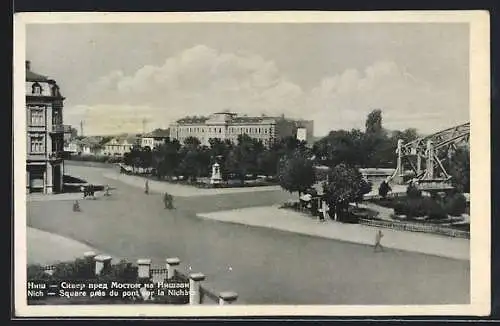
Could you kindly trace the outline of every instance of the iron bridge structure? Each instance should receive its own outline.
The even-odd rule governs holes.
[[[390,178],[394,183],[403,184],[410,182],[415,182],[421,190],[442,190],[453,189],[451,181],[451,177],[443,164],[446,160],[450,160],[453,153],[458,147],[469,143],[470,133],[470,122],[452,127],[412,141],[405,144],[403,140],[398,140],[397,149],[397,165],[393,174]]]

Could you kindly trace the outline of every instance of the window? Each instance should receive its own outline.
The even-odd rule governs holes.
[[[56,97],[60,96],[60,94],[59,87],[56,85],[55,85],[51,88],[52,92],[52,96]]]
[[[30,152],[33,153],[44,153],[45,151],[44,140],[43,136],[32,136],[30,139]]]
[[[40,84],[36,82],[32,85],[32,94],[39,95],[43,94],[42,93],[42,88]]]
[[[35,126],[44,126],[45,124],[44,114],[44,110],[41,108],[31,108],[30,111],[30,125]]]

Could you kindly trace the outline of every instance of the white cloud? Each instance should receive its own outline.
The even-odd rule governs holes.
[[[89,102],[82,106],[67,109],[66,114],[71,124],[85,119],[88,132],[111,133],[120,128],[133,128],[129,131],[140,131],[143,116],[154,122],[149,126],[167,126],[169,122],[185,115],[203,115],[229,108],[236,112],[259,115],[265,113],[270,115],[283,113],[293,117],[314,118],[316,134],[323,134],[332,129],[342,128],[363,127],[366,114],[374,108],[382,108],[385,126],[391,128],[405,128],[411,126],[422,128],[428,127],[429,119],[436,126],[437,119],[442,118],[443,128],[468,118],[467,103],[463,103],[453,90],[433,88],[430,83],[418,80],[393,62],[377,62],[362,71],[347,69],[338,75],[326,77],[313,89],[307,90],[285,77],[274,62],[250,53],[221,53],[214,49],[200,45],[166,59],[162,66],[145,66],[129,76],[120,71],[114,71],[100,78],[86,90]]]

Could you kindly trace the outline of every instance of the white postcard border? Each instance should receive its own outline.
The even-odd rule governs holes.
[[[166,13],[21,13],[14,16],[14,123],[14,228],[15,242],[14,251],[15,277],[13,286],[15,294],[15,315],[21,317],[85,317],[143,317],[150,316],[167,317],[238,316],[366,316],[438,315],[488,315],[490,311],[490,173],[490,79],[489,16],[487,11],[388,11],[382,12],[264,12]],[[293,306],[274,305],[270,306],[254,305],[196,306],[140,305],[58,306],[28,306],[26,298],[26,176],[24,172],[26,161],[26,135],[24,69],[26,38],[25,25],[29,23],[51,24],[62,23],[181,23],[192,22],[275,23],[327,22],[334,23],[366,23],[370,22],[405,23],[411,22],[418,23],[470,23],[470,110],[471,132],[471,215],[475,216],[471,224],[470,257],[471,301],[470,305],[366,306],[325,306],[321,305]]]

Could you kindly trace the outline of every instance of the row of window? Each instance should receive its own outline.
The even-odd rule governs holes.
[[[106,145],[106,149],[109,151],[126,151],[131,149],[131,146],[129,145]]]
[[[29,147],[30,153],[34,154],[38,154],[45,153],[45,140],[43,136],[31,136],[29,139]]]
[[[31,94],[34,95],[42,95],[43,89],[41,85],[37,82],[36,82],[32,84],[31,90]],[[55,85],[51,87],[51,92],[52,96],[60,96],[59,87],[56,85]]]
[[[272,128],[266,128],[256,127],[252,128],[238,127],[229,127],[228,129],[229,133],[235,133],[242,134],[240,133],[255,134],[265,134],[272,133]],[[205,128],[199,127],[188,127],[184,128],[181,128],[180,131],[181,133],[186,132],[191,133],[196,132],[200,132],[204,133],[205,132]],[[206,128],[209,134],[210,133],[222,133],[222,128],[218,128],[214,127],[215,128]]]
[[[37,106],[39,107],[29,107],[28,124],[31,126],[45,126],[45,114],[46,110],[42,107]],[[52,124],[54,125],[58,125],[63,123],[62,118],[62,116],[58,110],[54,110],[52,114]]]

